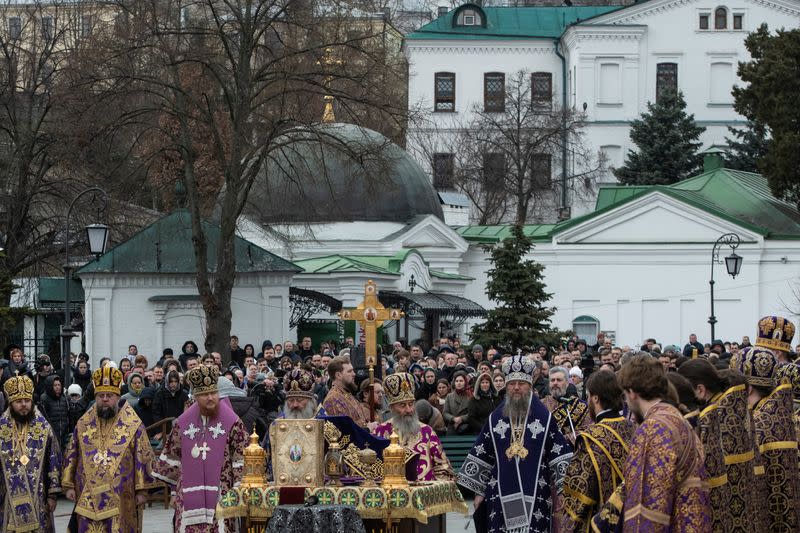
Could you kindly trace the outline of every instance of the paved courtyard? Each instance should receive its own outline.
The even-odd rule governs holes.
[[[162,506],[153,504],[155,506],[145,509],[144,518],[143,533],[172,533],[172,517],[173,513],[172,509],[166,510]],[[56,518],[55,528],[57,533],[66,533],[68,521],[73,504],[64,498],[60,498],[55,514]],[[467,530],[474,531],[473,525],[467,518],[457,514],[451,513],[447,517],[447,528],[449,533],[460,533]]]

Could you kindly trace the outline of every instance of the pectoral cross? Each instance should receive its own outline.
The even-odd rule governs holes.
[[[358,322],[365,331],[365,355],[366,363],[369,368],[370,380],[370,420],[374,422],[375,412],[373,393],[374,375],[374,367],[377,363],[377,328],[382,325],[384,320],[398,320],[405,315],[402,310],[391,308],[385,308],[377,298],[377,287],[373,280],[368,280],[365,286],[365,294],[364,299],[355,309],[342,309],[338,314],[341,320]]]

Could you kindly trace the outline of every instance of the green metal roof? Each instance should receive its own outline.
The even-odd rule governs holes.
[[[491,225],[487,226],[477,225],[454,228],[466,241],[487,244],[499,242],[511,235],[512,225]],[[552,230],[557,226],[554,224],[534,224],[523,226],[523,233],[533,238],[534,242],[546,242],[550,240]]]
[[[718,168],[668,186],[614,186],[602,187],[599,192],[595,211],[587,216],[591,217],[603,211],[617,207],[631,200],[657,190],[686,203],[756,232],[768,238],[800,238],[800,213],[794,205],[776,198],[772,194],[766,178],[759,174],[723,168]],[[561,224],[559,230],[576,224],[577,218]],[[580,217],[581,222],[587,217]]]
[[[418,253],[415,249],[404,249],[392,256],[346,255],[337,254],[311,258],[295,261],[295,264],[302,268],[305,273],[325,274],[334,273],[356,272],[375,273],[396,276],[400,275],[401,266],[411,252]],[[430,275],[440,279],[463,280],[471,280],[475,278],[433,270],[429,270]]]
[[[546,38],[551,39],[559,38],[569,25],[603,14],[620,9],[623,6],[584,6],[566,7],[532,6],[530,7],[483,7],[482,9],[486,16],[486,26],[465,26],[453,27],[453,17],[457,10],[453,10],[406,36],[406,40],[424,40],[463,39],[472,40],[491,39],[495,40],[512,39]]]
[[[375,273],[394,276],[399,275],[399,268],[393,268],[391,264],[390,258],[378,256],[345,256],[336,254],[332,255],[311,258],[295,261],[295,264],[302,268],[305,273],[326,274],[334,273],[355,272]]]
[[[184,209],[179,209],[148,226],[124,242],[113,248],[98,259],[89,263],[77,271],[78,275],[88,273],[196,273],[196,264],[192,241],[191,218],[189,212]],[[298,272],[302,270],[296,265],[236,235],[234,244],[237,273],[258,272]],[[208,221],[203,221],[203,228],[207,238],[208,258],[208,268],[211,273],[216,272],[216,258],[220,231],[218,226]]]
[[[38,280],[38,297],[40,304],[51,303],[61,303],[63,308],[64,296],[64,286],[65,288],[64,278],[40,277]],[[70,298],[72,302],[79,302],[84,300],[84,293],[82,285],[80,281],[72,278],[70,288]]]
[[[655,191],[661,192],[682,202],[772,239],[800,239],[800,213],[794,205],[776,198],[772,195],[766,178],[758,174],[723,168],[718,168],[668,186],[602,186],[599,191],[594,211],[556,224],[524,225],[524,232],[538,242],[548,242],[558,233]],[[511,225],[490,226],[465,226],[454,229],[467,241],[486,244],[501,241],[511,234]]]

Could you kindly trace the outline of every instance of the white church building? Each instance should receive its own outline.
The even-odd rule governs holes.
[[[448,137],[455,129],[469,123],[476,105],[487,111],[502,98],[502,83],[521,70],[531,74],[531,98],[555,109],[564,105],[586,113],[585,144],[590,154],[604,153],[605,165],[587,194],[578,196],[570,186],[564,207],[558,194],[552,195],[552,209],[541,220],[547,222],[591,212],[598,187],[616,181],[610,169],[622,165],[627,152],[634,147],[629,137],[629,126],[663,90],[676,89],[683,93],[689,112],[705,130],[701,137],[704,147],[724,145],[729,126],[743,126],[745,119],[734,111],[731,90],[737,82],[737,63],[750,59],[743,39],[764,22],[772,30],[800,26],[800,3],[796,0],[739,0],[717,3],[700,0],[644,0],[628,6],[522,7],[483,7],[466,3],[406,36],[404,48],[409,64],[409,103],[425,115],[408,131],[408,149],[431,174],[437,190],[451,189],[454,155],[451,143],[441,142],[438,150],[431,136]],[[566,162],[560,153],[552,155],[552,184],[559,190],[564,167],[567,178],[577,172],[574,154],[566,154]],[[420,139],[434,146],[421,146]]]
[[[413,145],[407,152],[378,133],[351,124],[325,123],[289,131],[253,185],[239,222],[236,246],[237,279],[232,298],[233,330],[243,344],[292,340],[308,334],[318,342],[360,333],[336,319],[335,310],[360,303],[367,279],[376,281],[383,304],[402,307],[409,316],[384,327],[387,340],[429,338],[452,333],[467,339],[468,328],[496,305],[484,293],[490,264],[487,247],[510,235],[510,227],[469,225],[461,199],[434,188],[426,161],[416,161]],[[591,342],[603,330],[619,344],[635,346],[651,336],[663,343],[685,344],[690,332],[709,343],[710,281],[714,243],[724,234],[736,233],[741,243],[735,251],[742,259],[741,272],[733,279],[721,263],[714,263],[716,337],[730,341],[754,334],[759,317],[770,314],[800,317],[800,213],[796,207],[773,197],[763,176],[723,168],[720,154],[709,150],[703,173],[670,186],[628,187],[602,183],[585,214],[562,221],[524,226],[536,245],[529,257],[543,264],[556,328],[575,331]],[[526,70],[551,74],[554,99],[565,89],[573,105],[586,105],[593,144],[610,154],[630,149],[626,126],[655,94],[657,80],[676,80],[658,64],[677,64],[677,82],[696,118],[708,127],[705,143],[720,143],[727,125],[740,123],[713,76],[747,58],[740,40],[762,20],[772,27],[798,25],[798,2],[745,0],[724,7],[727,28],[714,29],[718,6],[692,1],[651,0],[623,8],[460,8],[410,36],[406,46],[411,66],[410,98],[427,98],[433,109],[438,72],[455,74],[438,102],[453,109],[434,114],[437,120],[468,111],[468,102],[482,98],[485,73]],[[85,321],[82,342],[95,362],[104,355],[119,357],[134,343],[142,354],[157,355],[167,346],[177,350],[187,338],[202,346],[206,324],[194,280],[195,266],[187,211],[178,209],[79,270]],[[535,27],[493,27],[499,12],[539,13]],[[216,248],[214,225],[207,223],[210,250]],[[723,245],[720,259],[732,252]],[[453,27],[453,17],[465,25]]]

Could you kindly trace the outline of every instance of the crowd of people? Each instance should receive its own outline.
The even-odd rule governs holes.
[[[4,418],[0,420],[0,448],[7,445],[3,424],[47,424],[49,431],[40,430],[40,471],[47,503],[35,509],[42,519],[61,490],[76,503],[75,528],[105,519],[97,509],[84,509],[75,488],[93,485],[92,476],[113,475],[117,483],[121,474],[102,469],[110,464],[129,473],[136,481],[116,507],[136,514],[135,506],[159,479],[184,488],[182,462],[196,460],[207,470],[206,455],[221,454],[198,484],[202,491],[215,476],[231,487],[241,471],[240,457],[249,428],[255,428],[264,447],[269,449],[268,427],[277,418],[347,417],[371,438],[386,438],[396,430],[402,445],[418,455],[418,480],[455,479],[475,496],[475,526],[480,531],[589,531],[796,531],[800,530],[800,481],[797,440],[800,423],[800,369],[791,346],[795,325],[780,316],[760,320],[756,341],[699,343],[693,334],[683,348],[647,339],[638,347],[618,346],[601,334],[592,346],[580,338],[567,339],[559,349],[543,346],[512,350],[462,344],[458,338],[440,338],[431,347],[399,341],[385,348],[377,380],[371,383],[354,363],[358,349],[348,337],[342,346],[305,337],[298,343],[263,341],[260,352],[231,336],[229,353],[200,353],[195,342],[186,340],[177,356],[168,347],[155,362],[132,346],[119,358],[102,357],[94,370],[87,354],[79,354],[73,359],[69,384],[44,353],[29,364],[20,346],[8,345],[1,361]],[[474,436],[475,442],[458,475],[451,470],[441,436]],[[183,520],[213,519],[213,507],[178,491],[176,507],[188,511]],[[33,505],[12,510],[6,497],[0,525],[10,527],[20,516],[34,524]],[[122,463],[102,449],[119,436],[133,451]],[[11,447],[24,468],[31,456],[13,437]],[[225,434],[225,451],[208,443]],[[159,457],[150,457],[155,444],[166,451]],[[91,464],[83,459],[83,446],[90,447]],[[189,459],[181,440],[193,442]],[[11,465],[2,463],[6,479]]]

